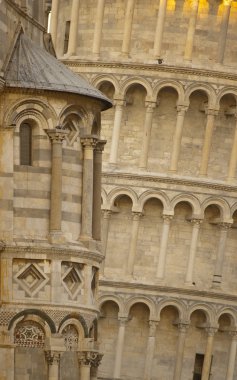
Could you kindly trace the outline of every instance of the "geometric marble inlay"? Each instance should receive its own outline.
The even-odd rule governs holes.
[[[80,272],[75,266],[70,266],[63,275],[62,280],[63,285],[66,290],[72,299],[76,298],[76,297],[82,286],[82,280]]]
[[[62,334],[64,339],[64,343],[67,351],[77,351],[78,347],[78,334],[77,330],[74,325],[69,324],[63,329]]]
[[[75,141],[79,135],[79,129],[77,124],[75,120],[72,119],[72,120],[67,121],[64,125],[64,129],[68,131],[69,132],[66,136],[66,140],[68,144],[68,145],[72,145]]]
[[[43,273],[39,266],[35,263],[28,263],[27,265],[20,269],[20,271],[14,276],[15,280],[25,291],[29,296],[33,296],[37,293],[45,286],[49,279],[47,275]]]
[[[17,346],[26,347],[42,348],[44,347],[45,335],[43,330],[40,325],[32,321],[24,321],[26,322],[21,322],[16,326],[14,334],[14,342]]]

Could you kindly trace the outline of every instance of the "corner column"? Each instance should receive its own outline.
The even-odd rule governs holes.
[[[176,360],[174,374],[173,380],[181,380],[182,371],[184,352],[185,346],[185,342],[186,336],[189,326],[189,324],[181,322],[178,325],[179,333],[178,337],[178,341],[176,355]]]
[[[94,150],[94,170],[93,177],[93,218],[92,223],[93,239],[100,241],[101,239],[101,182],[102,160],[102,153],[104,149],[104,146],[106,142],[105,140],[101,140],[97,142],[97,143]]]
[[[235,114],[236,124],[235,130],[232,147],[230,159],[228,170],[228,174],[227,179],[229,181],[231,181],[236,178],[237,157],[237,114]]]
[[[162,44],[163,34],[165,19],[167,4],[167,0],[160,0],[158,14],[156,29],[155,35],[154,48],[154,56],[156,59],[161,58],[161,54]]]
[[[106,263],[106,252],[108,239],[109,225],[110,217],[112,213],[112,211],[110,210],[103,210],[103,226],[102,243],[102,248],[104,256],[104,260],[101,266],[101,272],[102,276],[104,274],[104,270]]]
[[[112,135],[111,147],[109,163],[115,165],[117,164],[118,149],[119,143],[120,131],[122,119],[123,111],[125,103],[124,100],[116,100],[115,103],[115,113],[113,130]]]
[[[94,162],[93,164],[94,158],[94,149],[98,140],[90,136],[81,138],[81,143],[83,147],[83,172],[82,195],[82,215],[81,238],[83,240],[92,240],[92,225],[93,203],[93,184]]]
[[[161,239],[159,256],[157,269],[157,273],[156,275],[158,279],[163,280],[165,272],[166,257],[168,241],[170,226],[173,216],[171,215],[163,215],[163,227]]]
[[[135,257],[136,255],[137,243],[139,227],[140,219],[143,214],[140,212],[133,212],[132,215],[132,227],[130,243],[128,259],[127,268],[127,273],[128,275],[132,275],[134,270]]]
[[[192,53],[193,49],[195,32],[196,28],[196,24],[197,16],[198,12],[199,0],[192,0],[191,3],[191,14],[189,19],[189,23],[185,48],[184,59],[189,60],[193,59],[192,58]]]
[[[119,327],[117,340],[116,349],[115,360],[113,376],[115,379],[119,379],[121,374],[122,357],[124,345],[125,331],[126,324],[128,320],[128,318],[127,317],[119,316]]]
[[[155,107],[156,107],[156,103],[152,102],[146,102],[146,111],[144,127],[141,156],[140,161],[139,167],[142,168],[146,169],[147,167],[148,157],[148,153],[150,141],[151,132],[153,115]]]
[[[93,46],[92,50],[98,59],[99,59],[102,34],[103,21],[104,13],[105,0],[98,0],[97,7],[97,11],[95,25],[94,35]]]
[[[220,287],[222,282],[223,265],[224,263],[225,250],[227,238],[228,231],[231,226],[231,223],[220,223],[219,226],[220,230],[219,241],[215,266],[215,269],[212,282],[212,286],[215,287]]]
[[[202,151],[202,155],[200,169],[200,175],[205,176],[207,175],[208,165],[210,154],[211,145],[213,132],[214,127],[215,117],[218,113],[218,110],[210,109],[208,109],[206,113],[207,113],[206,127],[205,132],[204,142]]]
[[[224,8],[222,18],[220,33],[220,37],[218,47],[217,63],[223,63],[225,52],[226,43],[228,28],[230,13],[232,0],[224,0],[223,2]]]
[[[61,233],[61,218],[62,196],[62,145],[63,141],[68,133],[69,132],[58,127],[54,129],[47,129],[46,132],[51,140],[52,146],[52,157],[51,180],[51,192],[50,215],[49,228],[51,236],[56,235]]]
[[[130,45],[132,30],[133,17],[135,5],[136,0],[127,0],[127,4],[125,16],[124,29],[124,33],[122,47],[122,54],[125,54],[123,55],[128,56],[130,51]]]
[[[48,380],[59,380],[59,367],[61,355],[61,352],[53,351],[45,351],[45,356],[48,363]]]
[[[173,147],[172,151],[171,160],[170,171],[175,172],[177,171],[178,163],[179,156],[181,147],[182,134],[184,122],[185,114],[188,108],[187,106],[179,105],[177,107],[177,115],[176,126],[173,141]]]
[[[226,376],[226,380],[234,380],[235,363],[236,359],[237,345],[237,331],[233,331],[230,333],[232,338],[230,348],[228,362],[227,372]]]
[[[210,371],[211,367],[212,354],[213,350],[214,336],[217,331],[217,328],[210,327],[206,329],[208,335],[207,338],[206,348],[205,353],[203,366],[202,371],[202,375],[201,380],[209,380]]]
[[[57,29],[58,21],[58,16],[59,4],[59,0],[52,0],[51,16],[50,27],[50,32],[52,37],[53,45],[54,43],[54,48],[56,48]]]
[[[71,19],[69,36],[68,47],[68,54],[70,55],[74,55],[76,54],[77,44],[78,26],[79,12],[79,8],[80,0],[73,0],[72,2],[71,15]]]
[[[198,219],[192,219],[191,222],[193,225],[191,241],[189,256],[187,269],[185,281],[186,285],[192,285],[193,279],[193,271],[194,267],[195,259],[197,248],[199,232],[201,223],[202,223],[202,220]]]
[[[149,320],[149,334],[148,338],[146,354],[145,365],[144,376],[144,380],[150,380],[152,375],[152,364],[154,356],[155,344],[156,329],[159,321]]]

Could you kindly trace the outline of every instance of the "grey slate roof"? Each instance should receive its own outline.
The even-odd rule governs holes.
[[[98,90],[91,85],[83,78],[77,74],[74,73],[63,64],[45,50],[36,44],[28,37],[24,33],[22,29],[21,29],[16,37],[14,44],[4,68],[4,72],[5,86],[15,88],[35,89],[57,91],[78,94],[95,98],[101,100],[103,104],[101,109],[107,109],[112,105],[109,99],[108,99]]]

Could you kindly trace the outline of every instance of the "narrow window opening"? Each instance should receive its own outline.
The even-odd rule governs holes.
[[[32,129],[30,125],[26,123],[23,123],[20,127],[20,165],[26,165],[31,166],[32,164]]]
[[[202,371],[204,362],[204,354],[201,354],[197,353],[195,357],[194,369],[193,376],[193,380],[201,380],[202,375]],[[209,379],[210,379],[211,373],[210,371],[209,375]]]
[[[64,40],[64,48],[63,53],[66,54],[68,50],[69,35],[70,31],[70,21],[66,21],[65,31]]]

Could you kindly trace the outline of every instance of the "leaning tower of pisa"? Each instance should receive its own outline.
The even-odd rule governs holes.
[[[101,129],[102,138],[107,141],[103,155],[102,204],[103,247],[105,258],[100,275],[99,305],[101,310],[98,333],[100,348],[104,355],[99,371],[99,379],[148,380],[233,380],[237,378],[237,366],[235,362],[237,342],[237,204],[236,200],[237,132],[236,112],[237,74],[237,1],[227,0],[53,0],[52,5],[51,32],[58,56],[74,71],[79,72],[113,101],[114,107],[102,114]]]

